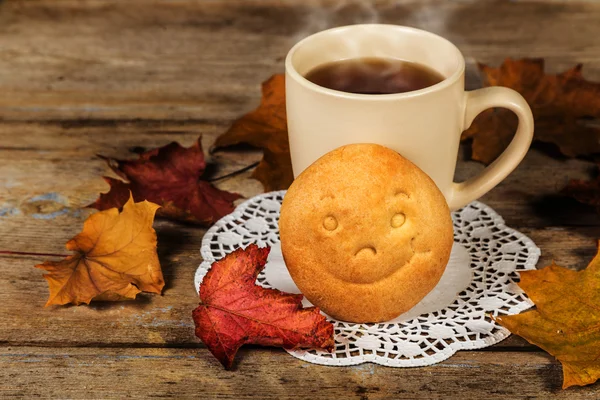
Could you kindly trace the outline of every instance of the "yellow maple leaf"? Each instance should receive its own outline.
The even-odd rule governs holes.
[[[519,285],[536,305],[536,309],[516,315],[497,317],[497,321],[512,332],[524,338],[529,342],[538,346],[558,359],[563,367],[563,389],[575,385],[583,386],[593,383],[600,378],[600,251],[583,271],[574,271],[553,264],[542,269],[522,272]]]
[[[83,231],[67,242],[66,249],[78,252],[61,261],[48,261],[35,266],[50,272],[44,276],[49,285],[50,293],[46,306],[56,305],[89,303],[93,300],[113,300],[134,299],[140,291],[161,293],[164,281],[156,250],[157,242],[156,233],[152,226],[155,214],[159,206],[146,200],[135,204],[131,196],[120,214],[117,207],[93,214],[85,221]]]

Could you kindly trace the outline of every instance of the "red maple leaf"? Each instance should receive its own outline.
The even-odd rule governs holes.
[[[137,160],[119,160],[101,156],[116,174],[127,180],[127,182],[108,177],[103,177],[110,186],[110,192],[102,194],[90,207],[103,210],[115,207],[120,208],[128,201],[130,190],[136,202],[147,200],[162,206],[156,214],[162,217],[209,226],[222,217],[234,211],[233,201],[242,196],[218,189],[202,179],[206,166],[200,139],[188,149],[174,142],[162,147],[153,149],[141,154]]]
[[[255,284],[256,278],[265,265],[270,249],[251,244],[245,249],[238,249],[212,265],[200,286],[200,304],[193,312],[193,317],[196,327],[195,333],[205,344],[211,352],[226,368],[230,368],[238,349],[244,344],[253,344],[283,347],[288,349],[301,348],[312,348],[332,351],[334,346],[333,325],[329,323],[316,307],[302,308],[301,303],[303,296],[299,294],[289,294],[273,289],[266,289]]]

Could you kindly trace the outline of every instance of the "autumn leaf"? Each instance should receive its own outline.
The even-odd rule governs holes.
[[[540,347],[557,358],[563,364],[563,388],[577,385],[581,386],[594,383],[600,376],[600,254],[599,252],[584,271],[574,271],[553,264],[540,270],[525,271],[520,273],[521,279],[519,285],[536,305],[536,309],[516,315],[497,317],[497,321],[512,332],[524,338],[531,343]]]
[[[529,59],[513,60],[509,58],[498,68],[493,68],[483,64],[479,64],[484,86],[505,86],[520,92],[531,107],[535,122],[534,140],[556,145],[560,152],[569,157],[581,156],[600,153],[600,129],[587,124],[587,120],[600,117],[600,83],[588,81],[582,75],[582,65],[578,65],[560,74],[544,74],[544,59]],[[490,164],[509,144],[516,130],[518,121],[513,113],[505,109],[492,109],[484,112],[477,117],[469,129],[463,133],[462,140],[472,139],[472,159]]]
[[[195,333],[205,344],[211,352],[226,368],[230,368],[238,349],[244,344],[256,344],[266,346],[280,346],[288,349],[301,348],[313,348],[331,351],[334,345],[332,324],[327,322],[316,307],[302,308],[302,295],[290,294],[273,289],[265,289],[255,284],[258,275],[265,266],[270,249],[251,244],[245,249],[238,249],[213,264],[200,285],[200,304],[193,312],[196,329]]]
[[[139,292],[161,293],[164,283],[162,272],[156,251],[157,242],[156,233],[152,226],[155,213],[159,206],[147,201],[135,203],[130,196],[121,213],[115,208],[95,213],[85,221],[83,231],[67,242],[66,248],[77,253],[61,261],[48,261],[35,266],[50,272],[43,277],[48,281],[50,293],[46,306],[52,305],[77,304],[88,304],[93,300],[115,300],[134,299]]]
[[[110,186],[110,191],[101,195],[90,207],[103,210],[115,207],[120,208],[128,200],[130,190],[135,201],[149,200],[161,206],[157,213],[158,216],[208,226],[234,210],[233,201],[242,196],[218,189],[202,178],[206,165],[200,139],[191,148],[185,148],[176,143],[172,143],[160,148],[153,149],[141,154],[138,160],[118,160],[104,157],[111,169],[128,182],[108,177],[103,177]]]
[[[255,110],[235,121],[231,128],[216,140],[213,149],[215,151],[239,144],[246,144],[263,149],[263,158],[253,173],[252,177],[258,180],[263,184],[265,191],[269,191],[287,189],[293,180],[293,176],[288,139],[285,103],[285,80],[283,74],[276,74],[262,84],[262,98],[260,106]]]

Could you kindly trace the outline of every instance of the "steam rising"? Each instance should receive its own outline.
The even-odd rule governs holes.
[[[329,5],[323,5],[322,1],[314,0],[308,0],[304,2],[311,11],[306,17],[303,28],[291,38],[294,43],[317,32],[338,26],[345,25],[375,23],[380,23],[379,11],[369,1],[351,0],[339,0]]]
[[[306,37],[321,31],[340,26],[359,24],[383,24],[402,25],[422,29],[450,39],[455,39],[457,34],[449,35],[448,26],[451,22],[455,8],[437,4],[433,4],[429,2],[413,3],[408,7],[400,0],[393,0],[382,2],[372,2],[368,0],[339,0],[332,2],[320,0],[305,0],[306,12],[301,29],[290,37],[290,47]],[[357,57],[362,57],[365,52],[360,47],[360,43],[346,39],[339,49],[328,49],[331,60],[335,60],[338,53],[343,53],[345,59],[354,49]],[[447,72],[432,63],[424,48],[418,57],[411,57],[410,61],[415,61],[433,68],[446,77]],[[370,51],[369,57],[390,57],[386,52]],[[413,47],[412,53],[420,52]],[[464,39],[460,39],[464,44]]]
[[[305,4],[310,11],[305,18],[303,28],[292,37],[294,43],[317,32],[338,26],[355,24],[384,23],[410,26],[426,30],[444,36],[447,32],[447,23],[451,15],[451,9],[426,2],[419,6],[407,8],[402,7],[403,1],[392,1],[380,3],[376,6],[368,0],[340,0],[326,4],[321,0],[306,0]]]

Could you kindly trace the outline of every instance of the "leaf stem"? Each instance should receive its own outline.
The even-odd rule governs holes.
[[[213,182],[225,179],[236,175],[246,171],[255,167],[260,163],[256,162],[249,165],[238,170],[232,172],[223,176],[210,179],[206,180],[209,182]]]
[[[68,257],[69,255],[62,254],[48,253],[25,252],[11,251],[4,251],[0,250],[0,254],[17,255],[23,255],[40,256],[61,257]]]

